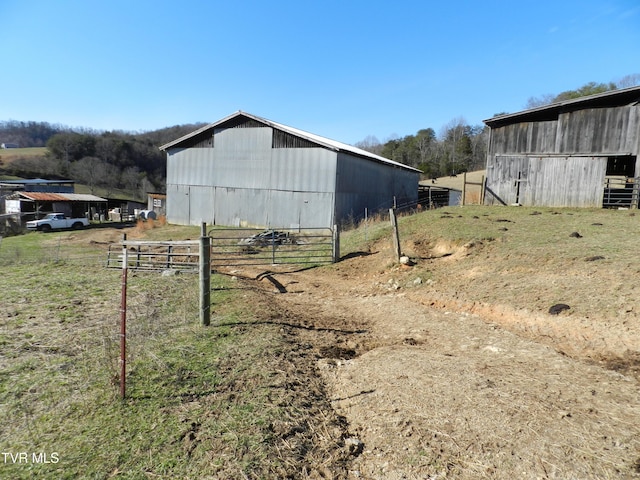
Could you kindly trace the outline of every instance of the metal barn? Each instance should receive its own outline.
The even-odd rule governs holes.
[[[640,176],[640,87],[633,87],[557,103],[517,113],[497,116],[484,121],[491,128],[487,162],[485,204],[516,204],[530,206],[574,207],[638,207],[638,180]]]
[[[194,225],[203,222],[213,225],[271,228],[309,228],[328,227],[364,217],[365,208],[370,213],[399,204],[417,202],[419,170],[370,153],[357,148],[243,112],[237,112],[219,121],[208,125],[161,147],[167,154],[167,188],[166,211],[168,223]]]

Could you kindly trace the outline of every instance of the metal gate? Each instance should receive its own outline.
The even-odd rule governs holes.
[[[210,239],[211,251],[210,255],[211,267],[286,264],[318,264],[331,263],[339,259],[339,241],[336,229],[316,228],[302,231],[282,229],[276,230],[267,230],[243,228],[216,228],[209,231],[207,235]],[[175,269],[185,271],[197,272],[199,263],[199,240],[177,241],[125,241],[109,247],[106,264],[107,268],[122,268],[123,246],[128,249],[127,261],[129,269],[142,270],[156,270]]]
[[[125,240],[121,243],[109,246],[106,265],[107,268],[122,268],[123,256],[123,247],[127,248],[127,267],[136,270],[161,270],[170,269],[188,272],[197,272],[199,264],[199,240],[175,241],[135,241]]]
[[[267,230],[243,228],[216,228],[209,231],[208,235],[211,239],[211,267],[276,264],[312,264],[333,263],[339,256],[337,229],[316,228],[300,230],[278,229],[271,229]]]
[[[606,176],[605,182],[602,207],[607,208],[638,208],[638,202],[640,195],[640,178],[630,178],[626,177]]]

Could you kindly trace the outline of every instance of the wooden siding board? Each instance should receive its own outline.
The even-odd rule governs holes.
[[[598,207],[602,206],[603,188],[607,162],[607,157],[583,157],[513,156],[497,156],[494,163],[493,172],[487,186],[506,204],[517,203],[528,206],[539,206]],[[501,203],[490,195],[487,197],[489,205]],[[520,188],[518,193],[518,183]]]
[[[495,156],[491,170],[491,174],[487,178],[487,187],[494,193],[485,197],[490,204],[501,204],[501,202],[508,204],[514,204],[517,200],[517,186],[516,181],[519,175],[522,177],[527,175],[529,170],[529,159],[525,156],[512,155],[508,156]]]
[[[635,116],[634,107],[619,107],[615,108],[590,109],[562,114],[560,117],[564,126],[560,140],[559,148],[556,153],[592,153],[627,154],[633,151],[637,133],[629,135],[629,126],[631,122],[631,117]]]
[[[514,125],[509,125],[492,130],[491,151],[494,154],[540,153],[550,152],[554,151],[557,121],[546,121],[544,122],[530,122]]]
[[[526,189],[531,191],[531,195],[525,204],[535,206],[598,207],[602,206],[603,187],[607,161],[606,157],[540,157],[531,159],[530,164],[531,171],[529,184]]]
[[[629,139],[630,149],[630,153],[637,156],[640,156],[640,105],[634,105],[630,110],[629,121],[627,126],[627,130],[626,134]],[[640,177],[640,171],[636,168],[636,175]]]
[[[636,156],[635,177],[640,176],[640,103],[614,107],[581,109],[559,114],[557,120],[513,123],[492,128],[487,163],[487,187],[503,201],[508,204],[516,202],[518,173],[525,180],[521,184],[519,203],[528,205],[601,207],[608,156]],[[487,204],[500,204],[489,192],[484,199]]]

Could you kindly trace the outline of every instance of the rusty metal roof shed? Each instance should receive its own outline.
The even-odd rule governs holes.
[[[107,202],[107,200],[103,198],[90,194],[53,193],[43,192],[17,192],[19,196],[27,200],[43,202]]]

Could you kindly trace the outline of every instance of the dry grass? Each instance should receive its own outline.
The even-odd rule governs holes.
[[[265,312],[256,313],[243,296],[244,290],[225,276],[213,276],[212,299],[215,311],[211,328],[198,325],[197,276],[185,275],[164,278],[157,274],[129,273],[127,399],[122,403],[118,397],[119,316],[121,272],[103,269],[99,263],[59,261],[22,261],[33,256],[24,250],[21,256],[8,257],[0,284],[4,294],[0,310],[0,413],[3,419],[0,436],[3,452],[28,452],[29,463],[0,463],[0,475],[4,478],[105,478],[109,476],[183,478],[289,478],[320,461],[313,452],[329,452],[321,461],[330,464],[340,456],[340,427],[323,394],[320,380],[301,382],[302,377],[313,378],[313,363],[295,352],[305,350],[286,340],[278,325],[258,321]],[[113,234],[88,230],[63,237],[68,244],[104,252],[103,245],[95,240],[98,233],[104,237]],[[47,242],[57,243],[59,235],[31,235],[25,237],[30,250],[47,251]],[[153,227],[152,234],[190,236],[191,229]],[[54,456],[57,463],[32,462],[32,454]],[[4,239],[2,248],[12,251],[23,238]]]

